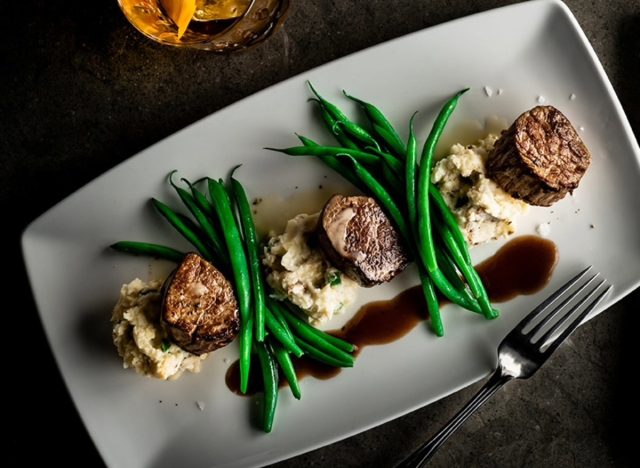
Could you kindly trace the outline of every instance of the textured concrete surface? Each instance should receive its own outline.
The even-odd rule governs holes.
[[[147,40],[129,27],[114,0],[100,2],[72,0],[61,2],[26,0],[2,6],[2,24],[9,30],[0,43],[2,62],[0,198],[10,271],[17,272],[9,291],[24,305],[18,310],[3,306],[4,313],[26,326],[19,329],[5,319],[4,350],[16,345],[25,352],[32,370],[5,368],[5,412],[10,435],[2,443],[11,466],[26,465],[48,455],[52,461],[100,467],[101,462],[81,424],[59,376],[39,324],[19,255],[18,236],[30,220],[105,170],[186,125],[256,91],[315,66],[378,43],[434,24],[514,2],[507,0],[372,0],[364,1],[294,0],[285,27],[257,49],[226,56],[161,47]],[[514,383],[496,396],[449,441],[433,460],[433,466],[624,466],[633,463],[631,435],[633,399],[629,370],[636,370],[639,296],[638,291],[578,331],[547,367],[531,381]],[[640,2],[633,0],[567,0],[608,72],[637,136],[640,130]],[[277,465],[281,467],[314,466],[391,466],[444,423],[477,390],[479,383],[431,406],[351,438]]]

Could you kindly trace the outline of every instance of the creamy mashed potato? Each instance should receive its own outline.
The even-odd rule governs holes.
[[[432,181],[439,189],[448,205],[456,216],[468,242],[473,245],[505,237],[515,232],[515,218],[529,209],[527,204],[510,196],[494,182],[485,176],[485,165],[489,154],[498,138],[496,134],[490,134],[473,145],[454,144],[450,149],[449,153],[435,164],[432,173]]]
[[[146,283],[139,279],[135,279],[130,283],[122,286],[119,299],[113,311],[111,321],[113,325],[112,334],[113,341],[122,359],[124,368],[132,368],[139,374],[166,380],[174,380],[181,376],[183,372],[188,371],[196,373],[200,371],[201,362],[207,355],[197,356],[181,349],[170,341],[160,322],[161,295],[162,281],[153,281]]]
[[[300,214],[288,221],[285,230],[282,234],[271,233],[265,248],[263,263],[268,269],[267,281],[277,294],[289,300],[308,314],[311,323],[319,324],[332,318],[334,314],[342,313],[348,305],[354,301],[358,287],[357,283],[347,277],[340,271],[330,265],[321,252],[314,244],[314,234],[319,217],[319,213],[311,215]]]

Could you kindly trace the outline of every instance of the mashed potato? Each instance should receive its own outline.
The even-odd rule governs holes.
[[[308,314],[311,323],[318,324],[330,319],[336,314],[341,313],[355,298],[358,285],[329,264],[319,249],[312,245],[314,234],[319,217],[319,213],[311,215],[301,214],[288,221],[284,233],[277,235],[272,232],[265,248],[263,263],[268,269],[267,281],[277,294],[289,300]]]
[[[133,368],[139,374],[166,380],[174,380],[181,376],[184,371],[188,371],[196,373],[200,371],[201,362],[207,355],[197,356],[183,350],[176,345],[170,342],[160,323],[161,291],[162,281],[153,281],[146,283],[139,279],[135,279],[130,283],[122,286],[119,299],[113,311],[111,320],[113,325],[112,335],[114,344],[123,360],[123,368]]]
[[[472,145],[455,144],[449,149],[449,154],[435,164],[432,174],[432,181],[439,189],[448,205],[456,216],[468,242],[473,245],[508,236],[515,231],[515,217],[527,211],[527,204],[510,196],[485,175],[485,164],[498,136],[491,134]]]

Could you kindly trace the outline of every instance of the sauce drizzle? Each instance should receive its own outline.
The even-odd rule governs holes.
[[[521,295],[529,295],[539,291],[549,282],[558,260],[558,251],[556,245],[550,240],[535,236],[520,236],[508,242],[491,257],[477,265],[476,268],[483,281],[492,302],[504,302]],[[344,339],[358,347],[357,353],[361,352],[365,346],[387,344],[400,339],[426,318],[426,306],[420,285],[405,290],[390,300],[374,302],[364,305],[350,321],[340,330],[329,332]],[[308,375],[325,380],[338,374],[342,369],[328,366],[305,357],[293,360],[299,380]],[[226,380],[227,386],[235,393],[239,394],[239,367],[237,361],[227,371]],[[281,386],[287,384],[281,377]],[[441,299],[441,305],[446,304],[445,300]]]

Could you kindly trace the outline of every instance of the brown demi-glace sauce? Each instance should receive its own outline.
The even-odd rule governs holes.
[[[552,241],[536,236],[522,236],[509,241],[491,257],[476,266],[492,302],[504,302],[520,295],[532,294],[542,289],[548,282],[557,263],[558,257],[557,247]],[[403,291],[391,300],[374,302],[364,305],[350,321],[340,330],[329,332],[357,346],[359,353],[366,345],[377,345],[390,343],[399,339],[408,333],[419,323],[426,318],[426,305],[419,285]],[[304,357],[293,362],[299,379],[309,375],[319,379],[328,379],[338,374],[341,370]],[[239,393],[239,370],[237,360],[227,371],[226,380],[227,386],[235,393]],[[247,394],[255,393],[260,384],[255,383]],[[280,384],[286,384],[282,378]]]

